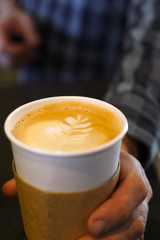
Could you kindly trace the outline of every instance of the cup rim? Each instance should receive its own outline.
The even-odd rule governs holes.
[[[95,98],[80,96],[57,96],[55,97],[49,97],[36,100],[27,103],[22,105],[11,112],[6,119],[4,125],[4,130],[6,135],[10,141],[12,143],[13,143],[22,149],[26,150],[26,151],[42,155],[50,156],[63,157],[71,157],[87,155],[94,154],[104,150],[112,146],[119,141],[124,137],[128,130],[128,122],[125,116],[118,108],[111,104],[102,100],[97,99]],[[121,132],[113,139],[108,142],[96,147],[87,150],[71,151],[72,152],[64,151],[58,151],[46,150],[35,148],[24,143],[17,139],[11,132],[15,123],[17,122],[19,118],[23,116],[29,112],[35,109],[51,103],[54,102],[68,101],[72,100],[87,101],[89,102],[106,108],[113,112],[119,119],[124,126]],[[31,109],[27,111],[26,111],[19,117],[17,119],[12,125],[11,122],[16,115],[26,109],[26,110],[31,107]]]

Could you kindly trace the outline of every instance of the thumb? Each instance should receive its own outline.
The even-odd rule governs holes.
[[[10,180],[3,185],[2,190],[5,196],[11,197],[16,196],[17,196],[17,192],[15,179],[14,178]]]

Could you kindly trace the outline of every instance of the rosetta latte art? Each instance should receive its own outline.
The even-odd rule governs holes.
[[[81,118],[83,117],[79,114],[78,113],[77,118],[71,117],[69,117],[65,118],[65,123],[62,122],[55,126],[45,128],[45,133],[53,136],[60,137],[66,137],[73,140],[82,140],[89,135],[89,133],[93,128],[91,122],[87,121],[90,119],[86,118]]]

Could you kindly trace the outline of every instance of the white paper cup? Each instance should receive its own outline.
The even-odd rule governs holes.
[[[128,124],[126,119],[122,112],[113,106],[105,102],[93,98],[70,96],[56,97],[47,98],[31,102],[18,108],[11,113],[6,120],[5,125],[5,133],[11,142],[16,169],[17,173],[29,184],[43,190],[57,192],[71,192],[84,190],[93,188],[105,182],[113,176],[117,169],[119,158],[121,143],[121,141],[128,129]],[[73,152],[56,152],[37,149],[29,146],[21,142],[13,136],[12,131],[16,122],[23,116],[29,112],[42,106],[56,102],[65,101],[67,100],[76,100],[84,102],[89,102],[106,108],[112,111],[119,119],[122,125],[122,131],[113,140],[93,149]]]

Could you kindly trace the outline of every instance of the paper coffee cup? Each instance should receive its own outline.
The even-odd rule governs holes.
[[[87,219],[93,210],[99,206],[104,201],[105,201],[114,189],[118,180],[119,170],[118,166],[121,143],[122,139],[126,133],[128,128],[127,120],[121,111],[107,103],[96,99],[84,97],[73,97],[65,96],[63,97],[55,97],[43,99],[31,102],[18,108],[11,113],[6,120],[5,125],[5,131],[7,136],[11,142],[13,153],[15,167],[13,168],[16,180],[25,231],[29,240],[74,240],[87,232],[86,225]],[[122,126],[122,131],[112,140],[100,146],[88,150],[69,152],[57,152],[33,148],[23,143],[13,136],[12,131],[17,121],[26,114],[33,110],[48,104],[69,100],[73,101],[89,102],[108,109],[114,113],[120,121]]]
[[[10,140],[12,145],[14,159],[17,172],[25,181],[34,186],[47,191],[79,191],[95,187],[103,183],[112,177],[116,171],[118,164],[122,137],[126,134],[128,127],[127,121],[122,112],[113,106],[105,102],[95,99],[84,97],[52,97],[31,102],[18,108],[9,115],[5,123],[5,130],[6,134]],[[15,123],[23,116],[29,112],[46,104],[63,101],[67,100],[78,100],[84,102],[90,102],[106,108],[112,111],[119,119],[122,125],[122,130],[119,135],[109,142],[98,147],[88,150],[73,152],[55,152],[37,149],[26,145],[15,138],[12,133]]]
[[[91,213],[102,203],[107,200],[107,199],[115,189],[119,175],[120,168],[119,164],[117,170],[111,179],[96,187],[84,191],[70,192],[52,192],[40,190],[34,187],[23,180],[17,173],[15,169],[14,162],[13,164],[13,169],[18,191],[18,194],[23,221],[25,232],[28,239],[29,240],[76,240],[86,234],[87,234],[87,221]]]

